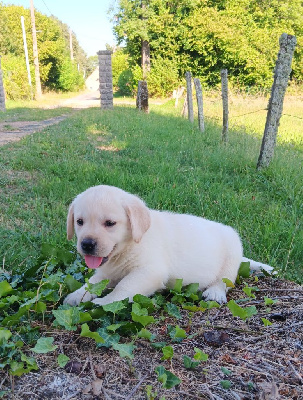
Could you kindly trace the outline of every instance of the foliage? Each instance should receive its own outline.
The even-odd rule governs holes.
[[[300,0],[287,0],[282,3],[278,0],[273,1],[231,0],[217,2],[210,0],[201,1],[197,0],[174,0],[169,2],[162,0],[137,0],[130,2],[126,0],[120,0],[115,17],[116,23],[114,30],[119,43],[125,42],[132,63],[140,65],[141,40],[149,40],[151,52],[151,63],[159,57],[171,60],[174,65],[178,65],[179,78],[183,77],[186,70],[191,70],[194,76],[199,76],[204,83],[210,85],[217,85],[220,80],[220,69],[227,68],[233,84],[243,86],[256,85],[267,88],[272,84],[272,73],[279,46],[278,41],[283,31],[297,36],[298,44],[295,54],[292,77],[298,81],[302,81],[303,56],[302,44],[303,40],[303,6]]]
[[[75,90],[83,87],[83,70],[86,66],[86,56],[83,50],[81,49],[75,36],[73,35],[74,60],[75,65],[71,65],[69,50],[69,27],[54,17],[48,17],[36,11],[35,14],[41,83],[44,89],[67,90]],[[4,79],[4,85],[6,92],[8,98],[29,98],[29,90],[26,86],[28,81],[26,71],[22,32],[20,18],[23,14],[25,21],[25,27],[30,66],[33,65],[32,41],[30,11],[20,6],[5,6],[0,3],[0,17],[2,22],[0,32],[0,54],[4,55],[2,64],[3,68],[6,72]],[[34,69],[31,67],[31,78],[34,86]],[[77,70],[77,64],[79,65],[80,71]]]
[[[13,100],[20,99],[31,99],[31,88],[28,81],[28,76],[25,63],[21,58],[10,54],[2,56],[2,62],[3,80],[5,89],[6,97]]]

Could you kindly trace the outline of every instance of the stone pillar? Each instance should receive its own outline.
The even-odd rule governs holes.
[[[148,91],[147,82],[145,81],[138,81],[138,89],[136,103],[136,108],[145,112],[145,113],[149,113],[148,95]]]
[[[0,111],[4,111],[6,110],[5,103],[5,94],[3,84],[3,78],[1,66],[1,55],[0,57]]]
[[[113,109],[113,91],[112,74],[112,70],[111,57],[112,51],[108,50],[103,50],[98,52],[99,66],[99,85],[101,105],[101,109]]]

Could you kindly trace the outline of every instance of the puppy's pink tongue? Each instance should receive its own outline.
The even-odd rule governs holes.
[[[96,269],[97,268],[101,265],[103,257],[97,257],[89,255],[85,255],[85,261],[87,266],[92,269]]]

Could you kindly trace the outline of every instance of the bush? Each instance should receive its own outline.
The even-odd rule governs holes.
[[[28,81],[28,77],[25,60],[21,57],[19,57],[8,54],[3,56],[1,61],[3,73],[4,90],[5,90],[7,100],[8,99],[14,100],[23,99],[31,99],[31,88]],[[34,82],[31,83],[34,85]]]
[[[147,78],[148,87],[148,91],[150,96],[167,97],[172,94],[173,90],[179,85],[178,68],[176,62],[172,60],[159,57],[153,59],[151,65],[151,70]]]
[[[84,84],[84,80],[83,76],[79,72],[75,63],[73,62],[68,58],[65,58],[59,70],[59,75],[57,88],[60,90],[65,91],[74,91],[83,88]]]

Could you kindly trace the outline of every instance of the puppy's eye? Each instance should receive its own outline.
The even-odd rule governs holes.
[[[105,226],[107,227],[111,227],[117,224],[116,223],[115,221],[108,220],[106,221],[105,222]]]
[[[83,224],[83,219],[79,218],[78,220],[77,218],[77,225],[82,226]]]

